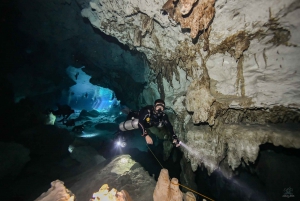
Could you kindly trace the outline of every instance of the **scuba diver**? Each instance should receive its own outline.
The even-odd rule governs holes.
[[[67,127],[71,126],[75,126],[75,119],[65,119],[67,120],[63,120],[62,124],[66,126]]]
[[[165,126],[168,130],[172,137],[173,143],[176,147],[180,147],[180,142],[173,129],[173,127],[168,118],[167,114],[164,113],[165,107],[165,102],[161,99],[157,99],[154,104],[154,107],[153,105],[149,105],[144,107],[137,112],[133,111],[128,112],[127,120],[119,124],[119,131],[117,132],[119,136],[122,135],[122,131],[126,131],[136,129],[138,128],[141,132],[143,137],[145,137],[147,144],[153,144],[153,140],[152,139],[148,134],[146,129],[155,126],[159,128]]]
[[[49,111],[53,113],[52,114],[59,117],[61,116],[64,118],[58,122],[63,122],[69,118],[71,114],[75,113],[76,112],[72,109],[71,108],[70,106],[66,105],[61,105],[57,104],[58,110],[54,111],[52,110]]]
[[[85,128],[84,124],[80,125],[79,125],[72,128],[72,131],[77,133],[81,133],[84,129]]]

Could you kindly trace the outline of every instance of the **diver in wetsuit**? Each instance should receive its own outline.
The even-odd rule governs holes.
[[[53,113],[52,114],[59,117],[61,116],[64,118],[58,122],[63,122],[67,120],[70,116],[72,114],[76,112],[72,109],[71,108],[70,106],[66,105],[61,105],[57,104],[58,109],[54,111],[52,110],[49,111]]]
[[[141,132],[143,137],[145,137],[147,144],[153,144],[153,140],[152,139],[148,134],[146,129],[154,126],[159,128],[165,126],[168,130],[172,138],[173,142],[176,147],[180,146],[180,142],[173,129],[173,127],[168,118],[167,114],[164,113],[165,107],[165,102],[161,99],[157,99],[154,104],[155,105],[149,105],[142,108],[137,112],[130,112],[127,117],[127,121],[121,123],[119,126],[120,131],[125,131],[129,130],[136,129],[138,128]]]

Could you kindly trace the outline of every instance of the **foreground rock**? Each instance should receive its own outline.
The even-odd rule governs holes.
[[[134,200],[141,200],[148,201],[152,201],[153,192],[155,187],[155,180],[151,177],[149,175],[140,164],[131,159],[130,155],[121,155],[116,157],[111,160],[107,160],[83,173],[79,175],[65,181],[66,186],[76,195],[76,199],[82,201],[91,199],[94,193],[98,191],[105,183],[112,189],[117,189],[120,191],[125,190],[130,196]]]
[[[61,181],[57,180],[52,182],[51,183],[51,187],[48,191],[44,193],[39,197],[34,201],[74,201],[75,197],[74,196],[69,190],[65,188],[64,183]]]
[[[135,200],[152,201],[183,201],[181,200],[195,201],[196,199],[192,192],[188,192],[185,194],[180,191],[179,186],[178,179],[174,178],[170,181],[168,171],[167,169],[162,169],[155,188],[155,180],[136,162],[128,155],[121,155],[116,157],[109,162],[106,161],[85,172],[66,181],[66,185],[68,189],[64,186],[64,182],[58,180],[51,182],[51,188],[34,201],[71,201],[75,200],[75,194],[76,196],[76,200],[96,200],[119,201],[131,201]]]

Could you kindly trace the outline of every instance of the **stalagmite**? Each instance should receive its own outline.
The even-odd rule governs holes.
[[[65,187],[63,182],[59,180],[58,180],[51,182],[51,187],[48,191],[44,193],[35,200],[36,201],[73,201],[75,200],[75,196],[67,189]]]
[[[156,201],[163,201],[161,200],[168,201],[182,201],[183,199],[186,201],[196,201],[196,199],[192,192],[186,192],[188,193],[184,194],[180,191],[179,186],[178,179],[176,178],[172,178],[170,182],[169,177],[168,170],[166,169],[162,169],[159,176],[153,195],[153,200]]]

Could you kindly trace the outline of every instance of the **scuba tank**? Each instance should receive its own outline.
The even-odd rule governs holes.
[[[119,129],[122,131],[126,131],[136,129],[138,128],[138,124],[139,120],[137,119],[131,119],[120,123],[119,125]]]

